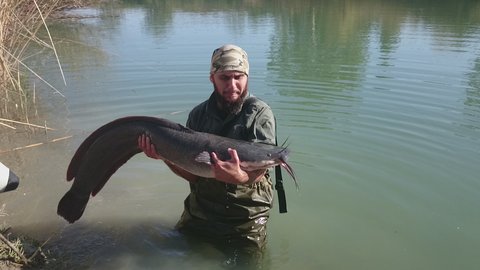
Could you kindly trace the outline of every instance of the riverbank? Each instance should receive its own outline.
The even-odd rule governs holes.
[[[3,121],[1,119],[15,120],[24,123],[28,123],[30,118],[35,114],[35,103],[36,99],[35,86],[28,84],[28,76],[35,76],[42,80],[39,75],[29,68],[25,61],[32,55],[38,54],[38,51],[28,51],[32,44],[36,44],[39,49],[53,51],[55,56],[57,55],[55,45],[52,38],[49,34],[46,21],[53,17],[58,17],[64,10],[88,5],[93,2],[90,0],[68,0],[64,1],[54,0],[4,0],[1,2],[0,15],[0,125],[3,128],[8,128],[12,129],[16,124],[11,122]],[[39,31],[45,31],[48,33],[47,38],[42,38],[38,36]],[[57,62],[60,67],[60,63],[57,56]]]
[[[54,0],[2,0],[0,7],[0,129],[4,138],[11,133],[17,133],[20,128],[28,133],[35,132],[40,129],[47,131],[48,127],[42,127],[31,124],[32,118],[36,118],[36,97],[35,86],[28,83],[29,76],[38,76],[23,60],[39,52],[27,50],[33,44],[44,50],[52,50],[56,56],[55,43],[49,34],[46,22],[51,19],[63,18],[63,11],[92,4],[91,0],[68,0],[64,1]],[[39,269],[55,269],[56,255],[42,249],[44,244],[24,235],[17,235],[11,230],[6,220],[8,213],[4,210],[5,206],[0,205],[0,216],[3,220],[0,224],[0,270],[7,269],[26,269],[30,268]],[[39,30],[48,32],[47,39],[38,37]]]

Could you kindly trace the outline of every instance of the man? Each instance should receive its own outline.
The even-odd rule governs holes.
[[[243,171],[240,167],[240,162],[235,149],[228,149],[232,159],[223,161],[218,159],[216,153],[211,153],[212,167],[215,177],[214,179],[203,178],[192,174],[177,167],[172,163],[165,161],[173,172],[189,181],[191,191],[184,203],[184,212],[176,227],[182,232],[191,233],[213,239],[231,248],[242,247],[252,247],[260,251],[264,246],[266,241],[266,225],[272,205],[273,195],[273,189],[268,170],[262,170],[251,172]],[[214,90],[209,99],[198,105],[190,112],[186,126],[194,130],[242,140],[275,144],[275,123],[274,116],[269,106],[261,100],[249,95],[248,88],[249,65],[246,52],[238,46],[232,45],[226,45],[214,50],[211,60],[210,79],[213,85]],[[139,137],[139,146],[150,158],[163,159],[156,152],[148,137],[144,135]]]

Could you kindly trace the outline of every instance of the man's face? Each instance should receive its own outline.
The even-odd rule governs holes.
[[[241,105],[248,92],[248,76],[242,72],[232,71],[224,71],[223,72],[219,72],[210,75],[210,79],[214,86],[215,94],[220,107],[222,109],[229,113],[236,113],[237,109],[241,108]]]
[[[233,71],[225,71],[221,72],[218,72],[210,76],[210,80],[211,80],[215,87],[215,91],[222,96],[225,101],[235,103],[233,102],[237,102],[246,91],[247,89],[248,76],[241,72]]]

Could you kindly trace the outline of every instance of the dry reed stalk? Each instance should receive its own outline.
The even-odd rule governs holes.
[[[24,146],[18,147],[8,150],[0,150],[0,154],[10,152],[27,149],[30,148],[39,146],[51,143],[62,141],[73,137],[73,135],[68,135],[70,136],[66,136],[50,140],[46,142],[44,142],[36,143]]]
[[[29,71],[39,79],[51,88],[57,93],[63,97],[65,97],[63,94],[47,81],[42,78],[41,76],[31,69],[19,59],[12,55],[7,51],[4,51],[8,54],[15,60],[17,61],[17,64],[19,64],[25,68]],[[17,87],[18,87],[20,92],[23,93],[23,91],[20,84],[18,84]],[[15,82],[19,82],[19,80],[18,80]],[[1,49],[2,49],[1,45],[0,48]]]
[[[18,121],[9,119],[1,118],[0,119],[0,124],[2,120],[4,122],[19,124],[22,125],[26,125],[30,127],[39,128],[41,128],[47,130],[55,130],[55,129],[47,127],[46,125],[42,126],[34,124]]]
[[[4,243],[13,251],[19,256],[24,264],[24,265],[28,265],[28,260],[20,250],[16,248],[14,244],[9,241],[6,237],[5,238],[1,232],[0,234],[0,240]]]
[[[50,41],[52,46],[52,49],[55,55],[57,62],[59,68],[65,85],[67,85],[63,71],[56,49],[54,44],[49,30],[41,11],[38,5],[36,0],[33,0],[38,11],[43,24],[46,30]]]
[[[28,118],[30,105],[30,89],[24,87],[24,72],[32,74],[59,94],[64,97],[64,95],[44,79],[24,62],[31,55],[26,57],[27,50],[31,44],[36,44],[40,45],[40,51],[45,49],[53,51],[63,80],[65,85],[66,82],[64,74],[56,48],[46,22],[46,19],[54,12],[63,8],[78,6],[87,0],[0,0],[0,116],[8,116],[8,118],[22,118],[28,122]],[[48,41],[41,40],[37,33],[44,27],[48,36]],[[33,51],[33,56],[37,53]],[[20,115],[15,116],[15,112]]]
[[[8,128],[13,129],[15,130],[16,128],[7,124],[0,122],[0,126],[1,125]]]

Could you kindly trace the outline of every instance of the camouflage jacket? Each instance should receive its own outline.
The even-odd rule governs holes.
[[[227,184],[214,179],[204,178],[190,184],[191,191],[184,203],[184,212],[177,226],[181,230],[192,231],[205,236],[223,239],[235,239],[242,238],[255,241],[260,247],[266,238],[265,225],[268,219],[273,199],[273,188],[268,170],[262,180],[256,183],[248,185],[241,185]],[[247,98],[240,112],[236,115],[223,119],[216,105],[213,94],[209,99],[195,107],[190,113],[186,125],[193,130],[210,133],[227,137],[249,141],[275,144],[275,123],[274,116],[269,106],[264,102],[252,96]]]

